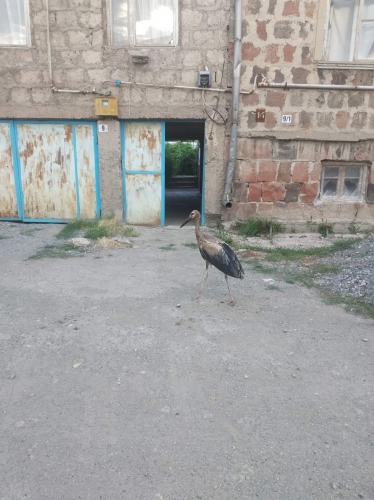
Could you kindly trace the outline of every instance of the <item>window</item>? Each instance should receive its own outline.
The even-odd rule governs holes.
[[[178,31],[178,0],[110,0],[109,4],[109,31],[111,44],[117,46],[173,46],[177,45]]]
[[[362,199],[364,192],[364,184],[366,181],[367,166],[360,164],[348,164],[344,165],[331,163],[332,164],[324,164],[322,182],[322,197],[326,199],[335,200],[347,199],[356,201]]]
[[[330,9],[328,37],[326,51],[326,59],[330,61],[343,61],[374,60],[374,0],[331,0]]]
[[[29,29],[28,0],[0,0],[0,45],[11,46],[24,46],[29,44]]]

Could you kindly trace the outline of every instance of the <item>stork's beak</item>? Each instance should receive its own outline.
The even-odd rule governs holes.
[[[191,220],[193,219],[190,217],[188,217],[183,223],[180,227],[181,228],[185,225]]]

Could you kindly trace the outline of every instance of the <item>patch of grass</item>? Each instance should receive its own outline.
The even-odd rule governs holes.
[[[31,236],[36,232],[44,229],[42,228],[31,228],[24,230],[19,233],[22,235],[27,236]]]
[[[80,220],[73,220],[68,222],[63,228],[56,236],[57,239],[69,239],[74,237],[78,231],[85,230],[95,227],[99,222],[95,220],[79,219]]]
[[[304,271],[289,270],[285,272],[284,277],[285,282],[289,284],[293,284],[298,283],[302,284],[308,288],[312,288],[315,284],[313,278],[313,273],[312,273],[305,271]]]
[[[320,274],[318,275],[325,274],[337,274],[340,270],[338,266],[334,264],[318,263],[314,263],[310,268],[311,271],[315,274]]]
[[[194,249],[197,249],[198,247],[199,246],[195,243],[184,243],[183,245],[186,247]]]
[[[7,239],[9,238],[1,235],[0,236],[0,240]]]
[[[238,224],[239,235],[250,237],[255,237],[261,235],[272,235],[284,232],[285,230],[285,226],[279,222],[271,219],[250,218],[243,222]]]
[[[221,240],[230,245],[232,245],[234,242],[233,238],[228,234],[223,231],[216,231],[214,234],[215,237]]]
[[[108,229],[104,226],[98,226],[96,227],[92,227],[88,229],[84,232],[84,237],[88,239],[92,239],[96,240],[101,238],[108,237],[109,235]]]
[[[124,222],[117,220],[112,216],[94,220],[82,219],[69,221],[55,238],[61,239],[69,239],[75,237],[79,231],[84,231],[84,237],[96,240],[104,237],[109,238],[115,236],[121,236],[134,237],[139,236],[140,233],[134,228],[125,224]]]
[[[45,258],[70,258],[72,257],[83,256],[79,254],[84,253],[84,249],[80,247],[77,247],[69,243],[65,243],[61,245],[47,245],[41,249],[36,252],[35,254],[30,256],[27,260],[39,260]]]
[[[125,226],[123,230],[123,231],[122,235],[128,237],[136,237],[140,235],[140,234],[134,227],[130,226]]]
[[[333,293],[325,292],[324,293],[325,302],[330,305],[344,305],[345,309],[349,312],[354,312],[363,315],[367,317],[374,318],[374,303],[366,300],[364,297],[355,297],[345,296],[341,294],[337,293],[331,294]]]
[[[334,224],[331,224],[326,221],[322,221],[322,222],[318,224],[318,231],[323,237],[327,237],[330,234],[334,234],[334,229],[333,231]]]
[[[356,218],[352,220],[348,226],[348,229],[351,234],[357,234],[359,231],[359,229],[357,225],[356,224]]]
[[[253,270],[261,272],[265,274],[274,274],[274,269],[271,267],[265,265],[257,259],[253,259],[250,263],[250,265]]]
[[[267,286],[266,289],[267,290],[281,291],[281,290],[277,285],[271,284]]]
[[[168,245],[167,245],[159,247],[161,250],[165,251],[176,250],[172,247],[176,246],[174,244],[170,244]]]

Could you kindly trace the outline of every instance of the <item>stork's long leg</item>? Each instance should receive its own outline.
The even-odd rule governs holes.
[[[200,289],[196,297],[194,298],[195,300],[201,297],[203,288],[206,280],[207,280],[208,276],[209,263],[208,261],[204,261],[206,262],[206,272],[203,280],[201,284]]]
[[[227,304],[234,303],[234,299],[232,295],[229,287],[228,277],[229,276],[225,275],[225,278],[227,285],[230,296],[230,300],[226,303],[229,303]]]

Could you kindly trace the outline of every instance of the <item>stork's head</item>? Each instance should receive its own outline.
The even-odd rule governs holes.
[[[193,210],[190,214],[188,218],[186,220],[180,227],[181,228],[185,225],[190,221],[194,219],[200,219],[201,216],[200,215],[199,211],[195,210]]]

